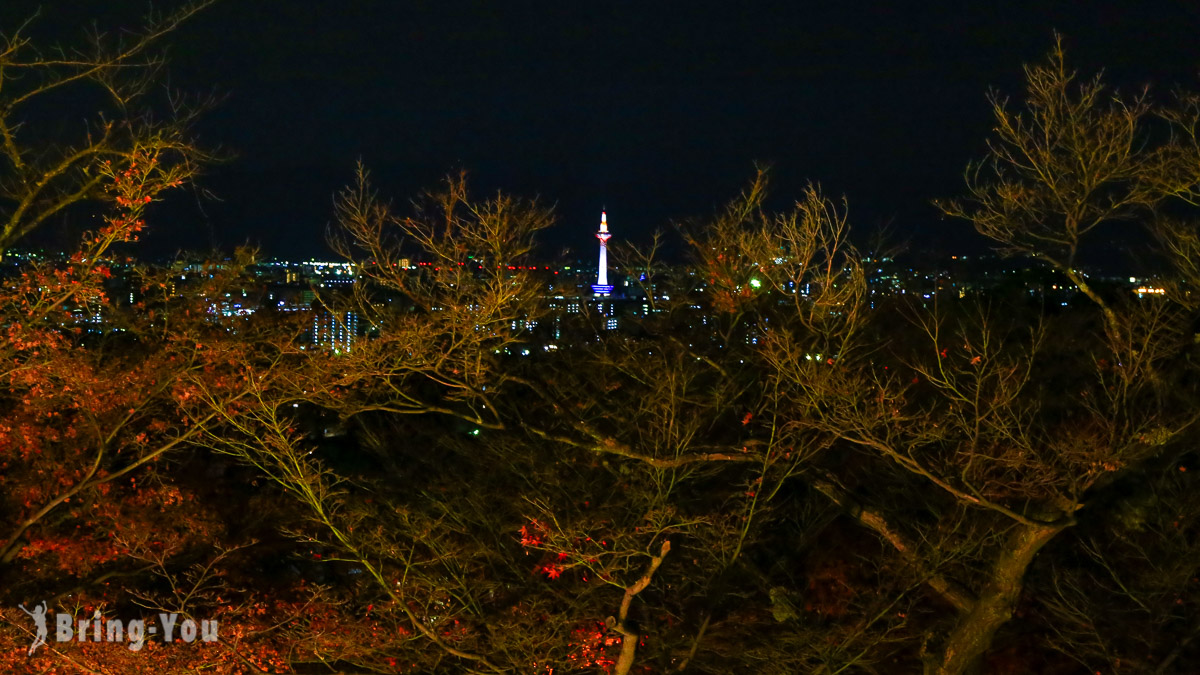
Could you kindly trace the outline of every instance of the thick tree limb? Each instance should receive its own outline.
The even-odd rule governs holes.
[[[878,534],[905,558],[915,566],[928,585],[932,589],[961,612],[967,613],[973,611],[976,601],[974,595],[962,585],[935,572],[918,554],[917,545],[892,526],[883,515],[864,507],[845,492],[828,480],[818,480],[813,483],[813,487],[843,508],[858,521]]]
[[[649,567],[642,577],[632,585],[626,588],[617,617],[610,616],[606,622],[610,629],[620,632],[623,636],[621,652],[614,670],[615,675],[627,675],[631,670],[635,660],[639,637],[637,633],[627,628],[627,619],[633,598],[644,590],[650,583],[655,573],[672,547],[669,540],[663,542],[658,556],[652,557]]]

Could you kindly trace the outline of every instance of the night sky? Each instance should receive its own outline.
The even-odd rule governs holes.
[[[919,247],[965,245],[964,225],[940,222],[928,200],[960,193],[963,165],[981,154],[990,124],[985,96],[990,85],[1018,95],[1022,64],[1039,59],[1051,46],[1053,29],[1064,33],[1070,60],[1087,73],[1102,67],[1124,89],[1152,82],[1164,93],[1174,85],[1196,88],[1200,54],[1200,2],[1104,2],[817,3],[813,2],[408,2],[400,0],[224,0],[189,22],[170,42],[172,86],[225,96],[200,129],[204,141],[236,152],[236,160],[210,170],[200,183],[219,200],[179,194],[163,212],[151,245],[207,248],[254,241],[270,256],[322,255],[333,192],[349,180],[358,157],[373,170],[382,191],[400,203],[459,167],[469,170],[480,192],[503,189],[555,203],[560,225],[549,237],[548,255],[568,246],[590,256],[600,208],[606,206],[614,236],[638,238],[673,221],[707,214],[737,192],[760,162],[773,165],[778,203],[784,206],[809,178],[849,200],[852,222],[864,232],[886,224]],[[133,25],[145,3],[112,0],[42,1],[42,23],[67,36],[93,18],[103,26]],[[8,0],[0,10],[0,30],[40,3]]]

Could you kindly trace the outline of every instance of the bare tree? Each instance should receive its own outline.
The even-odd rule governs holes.
[[[968,199],[937,202],[945,214],[970,220],[980,233],[998,243],[1005,252],[1027,254],[1046,261],[1102,309],[1112,339],[1119,341],[1124,333],[1119,317],[1078,268],[1080,248],[1086,238],[1107,223],[1145,232],[1157,207],[1173,197],[1191,198],[1200,183],[1200,170],[1195,161],[1196,107],[1185,98],[1179,107],[1157,105],[1146,90],[1131,96],[1110,89],[1098,75],[1082,82],[1066,63],[1061,37],[1056,37],[1056,45],[1045,62],[1025,67],[1027,90],[1022,108],[1014,112],[1007,98],[994,94],[991,100],[996,125],[987,158],[967,168]]]
[[[156,48],[184,22],[216,0],[196,0],[170,13],[150,15],[142,31],[115,36],[95,31],[84,45],[46,48],[25,35],[37,15],[0,39],[0,252],[8,248],[47,221],[80,201],[114,199],[106,185],[106,169],[120,173],[152,154],[161,168],[180,181],[189,180],[212,155],[198,147],[188,128],[204,106],[185,104],[178,96],[172,96],[167,114],[155,114],[148,102],[162,78],[165,60]],[[81,121],[76,110],[64,114],[63,95],[94,103],[94,111]]]
[[[1133,303],[1105,297],[1077,267],[1084,238],[1109,222],[1142,229],[1153,225],[1155,210],[1173,197],[1190,195],[1200,177],[1200,164],[1176,134],[1162,132],[1184,117],[1152,104],[1147,92],[1130,99],[1108,91],[1099,77],[1076,85],[1058,42],[1046,63],[1027,67],[1028,89],[1024,112],[1012,113],[1005,98],[992,98],[997,125],[989,158],[968,171],[969,201],[942,203],[945,213],[966,218],[1008,252],[1037,256],[1071,281],[1101,311],[1103,338],[1078,340],[1066,351],[1060,342],[1047,355],[1046,336],[1058,333],[1051,325],[1010,330],[986,314],[948,331],[941,317],[917,317],[916,322],[927,339],[927,354],[907,359],[915,377],[911,385],[894,378],[863,390],[877,392],[873,407],[862,398],[832,423],[844,440],[873,451],[957,503],[993,541],[970,575],[981,582],[928,663],[929,672],[958,673],[973,668],[1016,608],[1026,575],[1039,551],[1077,521],[1077,513],[1120,472],[1127,472],[1168,450],[1195,421],[1173,370],[1187,318],[1167,303]],[[1066,362],[1082,367],[1065,391],[1050,392],[1040,381],[1049,364]]]

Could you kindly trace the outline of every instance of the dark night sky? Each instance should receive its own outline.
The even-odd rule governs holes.
[[[248,239],[262,244],[267,255],[320,255],[333,192],[348,181],[359,156],[372,168],[383,191],[401,202],[455,168],[468,169],[483,192],[499,188],[555,202],[560,221],[550,245],[591,246],[599,210],[606,204],[615,236],[636,238],[673,220],[705,215],[740,189],[758,161],[773,164],[777,197],[784,205],[809,178],[849,198],[852,221],[864,231],[886,223],[924,247],[964,226],[939,223],[928,199],[958,193],[965,162],[980,155],[989,125],[985,95],[990,85],[1018,94],[1022,65],[1045,54],[1055,28],[1066,36],[1069,59],[1087,73],[1102,67],[1124,88],[1154,82],[1161,91],[1176,83],[1195,88],[1200,56],[1200,4],[1190,1],[885,3],[881,2],[477,2],[377,0],[224,0],[182,28],[171,44],[172,84],[190,90],[216,90],[227,97],[202,125],[203,138],[238,153],[236,161],[211,170],[201,183],[222,201],[177,198],[155,239],[159,245],[228,246]],[[109,26],[132,21],[146,4],[111,0],[42,1],[42,23],[71,25],[92,17]],[[39,5],[31,0],[6,0],[0,23]]]

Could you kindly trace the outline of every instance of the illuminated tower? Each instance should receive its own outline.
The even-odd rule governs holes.
[[[607,242],[612,235],[608,232],[606,213],[602,211],[600,229],[596,236],[600,242],[598,272],[597,283],[591,286],[596,297],[603,297],[611,295],[614,287],[608,283],[607,268]]]

